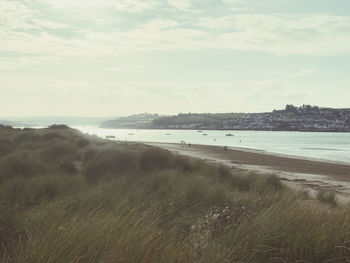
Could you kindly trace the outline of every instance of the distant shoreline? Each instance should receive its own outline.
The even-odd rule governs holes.
[[[250,131],[254,132],[255,131],[276,132],[302,132],[313,133],[311,132],[320,133],[350,133],[350,131],[326,131],[320,130],[322,131],[314,130],[268,130],[258,129],[254,130],[250,129],[206,129],[178,128],[150,128],[138,127],[140,128],[134,127],[105,127],[97,126],[96,128],[104,129],[108,129],[110,130],[114,129],[133,130],[177,130],[196,131],[200,131],[198,130],[205,131],[234,131],[232,132],[239,131]]]
[[[100,128],[114,128],[121,127],[125,128],[166,129],[217,130],[247,130],[270,131],[289,131],[322,132],[350,132],[350,108],[324,108],[316,106],[304,105],[297,107],[288,103],[284,109],[280,110],[273,110],[272,112],[254,113],[181,113],[177,115],[161,116],[158,114],[149,114],[147,113],[122,117],[112,120],[105,121],[100,124]]]

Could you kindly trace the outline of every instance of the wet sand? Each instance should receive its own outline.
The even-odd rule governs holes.
[[[210,162],[223,164],[235,169],[240,169],[248,171],[252,171],[263,174],[275,174],[288,183],[295,186],[301,186],[305,188],[316,190],[320,188],[331,188],[341,194],[350,197],[350,164],[330,162],[321,160],[316,160],[305,158],[267,153],[263,151],[229,147],[226,152],[223,147],[217,146],[195,145],[188,146],[188,144],[154,143],[145,143],[147,144],[169,150],[177,154],[203,159]]]

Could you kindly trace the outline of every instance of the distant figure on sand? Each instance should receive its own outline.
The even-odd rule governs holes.
[[[224,146],[224,151],[227,151],[227,146]]]
[[[191,147],[191,144],[188,144],[189,148]]]

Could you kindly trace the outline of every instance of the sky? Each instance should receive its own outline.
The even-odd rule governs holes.
[[[120,116],[146,112],[150,113],[171,114],[194,112],[261,112],[284,108],[286,104],[350,108],[350,0],[344,0],[29,0],[0,0],[0,118],[30,116]]]

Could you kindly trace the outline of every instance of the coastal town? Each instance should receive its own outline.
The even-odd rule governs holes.
[[[250,130],[285,131],[304,131],[327,132],[350,132],[350,108],[329,108],[307,105],[303,105],[299,107],[289,104],[282,110],[273,110],[272,112],[258,113],[216,113],[218,114],[206,113],[201,114],[195,113],[179,114],[175,116],[160,116],[157,114],[140,114],[104,122],[101,125],[102,128],[126,128],[149,129],[188,129],[211,130]]]
[[[320,108],[316,106],[304,105],[300,107],[296,107],[288,104],[284,110],[275,110],[271,113],[261,113],[245,114],[240,118],[232,119],[223,121],[223,125],[224,129],[243,130],[265,130],[288,131],[312,131],[335,132],[350,132],[350,109]]]

